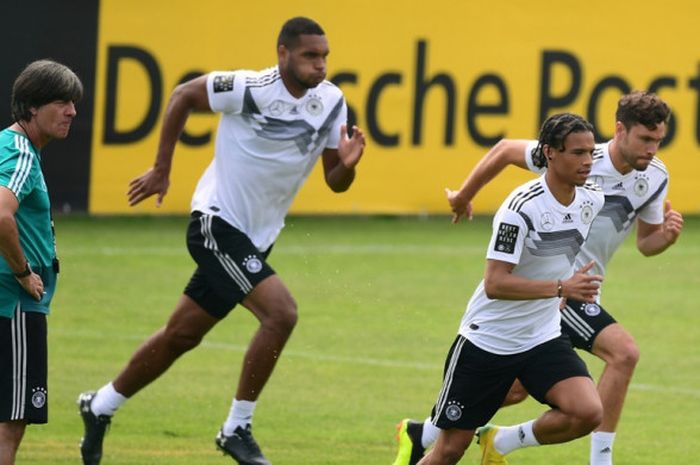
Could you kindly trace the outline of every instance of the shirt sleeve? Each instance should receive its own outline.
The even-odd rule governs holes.
[[[514,264],[518,264],[522,253],[523,246],[528,230],[527,224],[522,216],[516,212],[502,206],[495,215],[493,222],[493,230],[491,239],[487,251],[486,258],[502,261]]]
[[[14,193],[19,202],[32,191],[34,177],[30,175],[34,164],[34,155],[29,152],[14,151],[11,155],[4,158],[0,164],[0,186],[4,186]]]
[[[243,107],[243,103],[245,87],[245,73],[240,71],[214,71],[209,74],[207,78],[207,92],[210,106],[213,111],[225,113],[240,113]]]
[[[347,105],[344,98],[341,97],[342,101],[340,110],[331,125],[327,143],[326,144],[326,148],[337,149],[339,144],[340,136],[340,129],[342,124],[347,124]]]
[[[543,174],[546,170],[545,166],[541,168],[534,165],[533,156],[538,145],[538,140],[532,140],[528,142],[528,143],[525,149],[525,159],[527,166],[529,170],[539,174]]]
[[[661,190],[653,199],[653,200],[643,207],[639,212],[638,218],[642,221],[649,224],[662,224],[664,219],[664,204],[668,191],[668,181]]]

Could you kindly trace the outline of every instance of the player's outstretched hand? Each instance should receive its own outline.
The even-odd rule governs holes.
[[[144,174],[134,179],[129,183],[128,200],[130,206],[134,206],[143,200],[157,193],[156,206],[160,207],[169,187],[169,180],[168,175],[163,173],[159,170],[151,168]]]
[[[594,265],[594,261],[591,261],[575,272],[573,276],[567,280],[562,282],[562,296],[568,298],[591,303],[595,302],[603,277],[602,275],[592,275],[587,273]]]
[[[362,156],[365,145],[365,137],[362,131],[356,126],[352,126],[352,137],[348,137],[347,127],[344,123],[340,129],[340,137],[338,149],[338,156],[345,167],[351,169],[357,165]]]
[[[458,196],[458,191],[454,191],[448,188],[445,188],[445,192],[453,214],[452,219],[452,223],[455,224],[459,222],[462,217],[466,218],[471,221],[473,218],[472,205],[470,201],[466,201]]]

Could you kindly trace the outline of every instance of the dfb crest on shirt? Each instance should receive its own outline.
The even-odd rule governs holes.
[[[585,200],[581,206],[581,210],[580,214],[581,222],[584,224],[590,224],[593,219],[593,210],[591,201]]]
[[[581,219],[583,224],[588,224],[592,221],[593,215],[593,210],[591,206],[590,205],[586,205],[582,208],[581,215]]]
[[[645,195],[648,191],[649,187],[648,181],[645,175],[641,174],[637,174],[634,186],[634,191],[636,195],[641,197]]]
[[[316,116],[322,113],[323,109],[323,105],[320,98],[315,95],[310,95],[305,105],[305,109],[310,115]]]

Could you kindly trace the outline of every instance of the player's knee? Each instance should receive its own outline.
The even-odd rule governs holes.
[[[202,335],[194,334],[185,330],[174,328],[166,328],[164,336],[165,336],[167,346],[171,352],[178,353],[178,354],[186,352],[198,346],[202,340]]]
[[[283,334],[290,334],[296,325],[298,320],[298,315],[296,302],[291,298],[289,301],[281,302],[275,305],[270,311],[266,312],[267,316],[261,323],[265,327],[273,331]]]
[[[630,372],[634,370],[640,358],[640,351],[638,346],[632,338],[630,338],[618,342],[611,354],[610,358],[607,362],[612,365]]]
[[[602,404],[598,403],[592,403],[585,408],[577,411],[576,413],[571,416],[571,429],[577,438],[578,437],[585,436],[597,428],[600,424],[603,418],[603,411]]]
[[[588,434],[594,430],[599,426],[602,421],[603,417],[603,410],[601,406],[588,412],[580,418],[580,432],[582,436]]]
[[[632,335],[618,324],[614,324],[605,328],[593,344],[593,353],[605,361],[609,365],[618,370],[623,370],[631,373],[635,368],[640,358],[640,351],[638,346]]]
[[[640,356],[640,352],[639,348],[635,342],[632,340],[625,344],[620,352],[621,363],[625,366],[634,369],[639,361]]]

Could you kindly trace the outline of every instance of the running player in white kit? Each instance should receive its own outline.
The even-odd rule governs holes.
[[[655,94],[647,92],[634,92],[622,97],[618,103],[614,138],[609,142],[597,144],[590,178],[604,190],[606,200],[602,211],[593,223],[591,233],[577,261],[580,265],[593,259],[595,273],[604,274],[606,264],[637,223],[637,247],[644,256],[658,255],[674,243],[682,230],[683,218],[665,199],[668,189],[668,172],[663,164],[655,155],[665,134],[670,112],[668,105]],[[611,465],[614,438],[627,390],[639,357],[639,351],[633,337],[601,306],[599,297],[594,305],[567,299],[562,315],[562,331],[569,335],[575,347],[586,350],[603,359],[606,365],[597,385],[604,408],[603,420],[591,437],[589,465]],[[517,140],[503,140],[484,156],[458,191],[447,193],[456,224],[462,217],[471,218],[471,201],[482,187],[510,164],[541,173],[544,168],[533,150],[537,141]],[[438,431],[428,419],[422,423],[404,419],[400,425],[400,449],[394,465],[414,465],[423,453],[436,439]],[[508,397],[510,404],[523,399],[528,395],[517,382]]]
[[[363,133],[355,126],[350,138],[345,127],[347,110],[342,91],[326,80],[326,60],[329,50],[324,31],[311,19],[298,17],[285,22],[277,42],[278,66],[257,72],[245,70],[211,73],[178,86],[172,95],[165,115],[157,157],[153,168],[131,182],[128,195],[131,206],[155,194],[159,205],[168,191],[171,162],[176,142],[191,111],[213,111],[221,113],[213,160],[200,179],[192,200],[192,215],[187,237],[188,249],[197,266],[169,321],[142,345],[117,377],[98,391],[81,393],[79,403],[85,429],[80,451],[85,465],[98,465],[101,459],[104,435],[114,413],[123,403],[165,372],[179,356],[197,346],[205,335],[239,303],[253,313],[261,323],[244,356],[239,381],[230,411],[215,439],[218,448],[242,465],[270,465],[253,437],[251,426],[256,403],[297,321],[296,303],[285,285],[266,260],[283,225],[287,210],[318,159],[322,157],[326,182],[333,191],[342,192],[350,188],[365,145]]]
[[[537,151],[548,168],[544,175],[515,189],[500,207],[493,220],[493,232],[488,248],[484,278],[470,299],[456,339],[449,352],[445,364],[443,386],[431,415],[432,423],[441,429],[435,445],[420,461],[419,465],[453,465],[459,461],[477,431],[483,452],[483,463],[505,463],[505,454],[518,447],[565,442],[589,433],[598,425],[602,415],[602,405],[586,367],[561,331],[559,306],[562,296],[586,302],[595,302],[601,276],[587,273],[593,263],[575,269],[575,259],[590,231],[592,222],[603,206],[604,199],[601,189],[586,180],[590,172],[595,145],[592,126],[578,115],[565,113],[549,117],[542,126]],[[510,428],[484,427],[500,407],[515,379],[519,379],[534,398],[552,408],[538,418]],[[508,447],[499,453],[492,446],[497,432]]]

